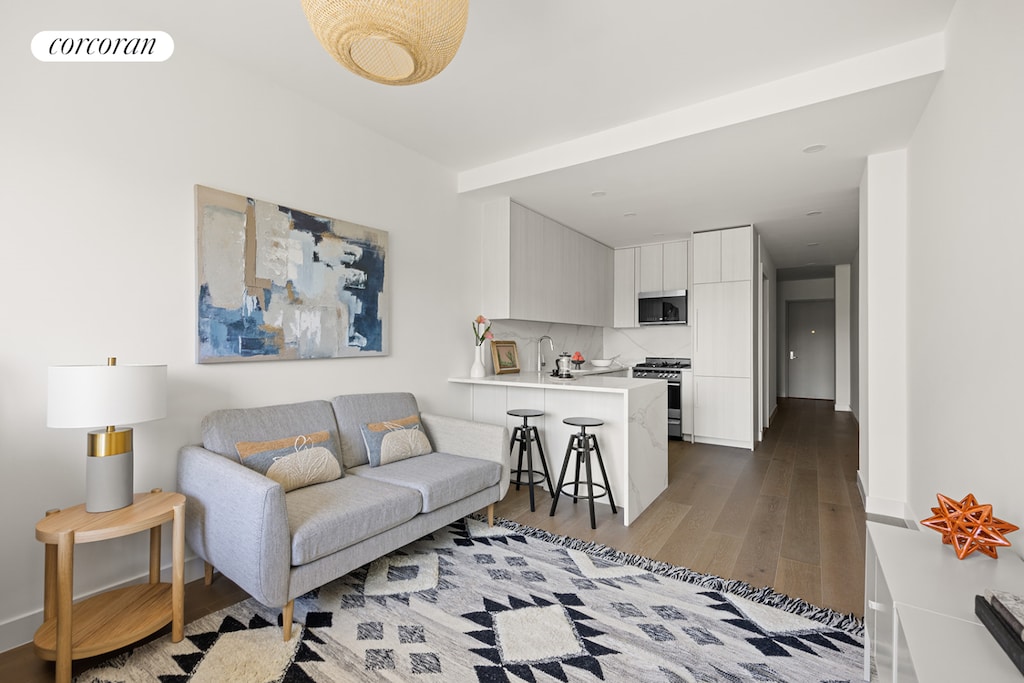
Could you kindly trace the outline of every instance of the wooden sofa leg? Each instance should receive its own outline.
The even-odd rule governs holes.
[[[488,505],[487,511],[488,523],[489,527],[493,527],[494,523],[494,503]]]
[[[291,639],[292,633],[292,626],[294,606],[294,598],[284,606],[282,610],[283,640],[287,642]]]
[[[206,586],[210,586],[213,580],[214,566],[208,562],[204,562],[204,583]]]

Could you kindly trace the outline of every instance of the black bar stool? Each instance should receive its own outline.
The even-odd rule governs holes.
[[[554,497],[549,516],[554,516],[559,497],[563,493],[573,498],[573,505],[581,498],[586,498],[588,502],[592,529],[596,529],[594,499],[607,495],[613,514],[617,513],[616,507],[596,436],[587,433],[587,427],[603,426],[603,421],[594,418],[580,417],[570,417],[563,420],[565,424],[579,427],[580,431],[570,437],[558,483],[554,490]],[[591,452],[596,456],[604,484],[594,483],[591,462]],[[564,482],[570,458],[570,453],[575,453],[575,481]],[[586,473],[586,482],[580,479],[581,463],[585,465]],[[586,484],[588,490],[584,496],[579,494],[579,484]],[[573,485],[573,493],[569,494],[562,489]],[[600,490],[597,494],[595,488]]]
[[[531,512],[535,510],[534,493],[534,485],[546,482],[549,490],[552,491],[552,484],[546,463],[543,447],[536,426],[529,425],[529,418],[539,417],[544,415],[543,411],[531,409],[514,409],[507,411],[508,415],[523,418],[523,424],[514,428],[510,442],[510,455],[517,442],[519,443],[519,453],[517,469],[511,470],[510,474],[515,475],[510,481],[516,485],[517,491],[522,483],[529,487]],[[535,442],[542,471],[534,470],[533,449]],[[525,470],[523,466],[524,453],[527,464]],[[527,479],[523,481],[523,475],[527,475]],[[541,475],[539,479],[534,475]]]

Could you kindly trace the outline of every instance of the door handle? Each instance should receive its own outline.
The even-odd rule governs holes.
[[[795,353],[794,351],[789,351],[789,358],[790,360],[797,359],[798,357]]]

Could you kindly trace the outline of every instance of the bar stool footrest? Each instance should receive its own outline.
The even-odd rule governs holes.
[[[531,485],[538,486],[546,482],[547,478],[545,473],[539,470],[510,470],[510,485]],[[522,478],[523,474],[528,474],[533,475],[527,479]]]
[[[607,488],[602,484],[594,483],[592,488],[601,492],[590,495],[584,495],[568,493],[564,489],[578,485],[582,487],[586,485],[586,481],[574,482],[564,482],[561,488],[556,493],[576,500],[599,499],[597,498],[607,497],[608,493]]]

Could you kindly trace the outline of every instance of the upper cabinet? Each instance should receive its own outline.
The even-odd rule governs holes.
[[[609,326],[612,316],[613,254],[611,249],[542,215],[504,198],[487,204],[484,209],[482,255],[488,271],[481,288],[482,310],[487,317],[600,326]]]
[[[689,242],[684,240],[615,250],[614,271],[614,303],[613,326],[617,328],[638,327],[637,302],[639,293],[688,290],[689,264]]]
[[[614,250],[614,274],[613,327],[618,328],[638,327],[638,305],[637,290],[640,270],[639,265],[640,254],[637,248],[625,248]]]
[[[693,276],[693,284],[751,280],[753,271],[752,266],[752,225],[729,229],[694,233],[693,237],[694,249]]]
[[[645,245],[639,247],[640,273],[639,292],[654,292],[686,290],[688,277],[688,241],[679,241],[661,244]]]

